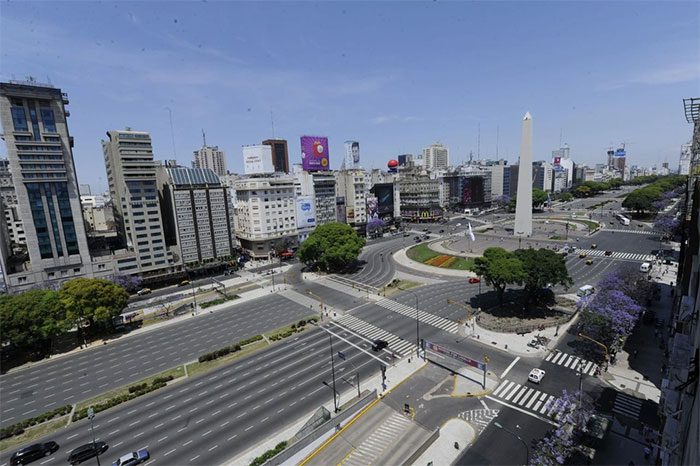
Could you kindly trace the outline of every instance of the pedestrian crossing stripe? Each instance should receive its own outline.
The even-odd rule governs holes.
[[[409,419],[395,412],[376,429],[363,441],[353,449],[349,455],[341,461],[340,465],[357,466],[371,464],[375,463],[382,454],[395,443],[412,422]]]
[[[605,228],[599,231],[606,232],[610,232],[629,233],[633,234],[652,235],[659,235],[659,233],[655,231],[651,230],[643,230],[623,229],[609,228]]]
[[[642,407],[643,401],[634,397],[618,392],[613,405],[613,412],[627,416],[636,419],[638,418]]]
[[[358,281],[336,275],[330,275],[325,278],[327,278],[338,283],[358,289],[362,291],[367,291],[375,293],[379,290],[377,287],[371,286]]]
[[[397,336],[364,321],[351,315],[347,314],[331,322],[333,324],[341,328],[345,327],[358,333],[366,337],[371,340],[381,339],[387,341],[390,350],[402,356],[406,356],[416,351],[416,345]]]
[[[613,259],[625,260],[638,261],[652,261],[656,258],[654,256],[647,254],[633,253],[617,252],[613,252],[610,256],[605,256],[605,251],[597,249],[577,249],[574,254],[579,254],[584,253],[588,256],[595,257],[607,257]]]
[[[499,414],[500,410],[496,409],[474,409],[476,410],[465,411],[458,414],[459,418],[464,420],[469,423],[475,424],[479,432],[482,432],[491,422]]]
[[[545,361],[562,366],[575,371],[579,371],[580,368],[587,375],[593,376],[598,368],[597,364],[587,360],[558,351],[556,351],[549,354],[545,359]]]
[[[384,299],[377,302],[378,305],[397,313],[404,315],[413,319],[418,315],[418,320],[422,322],[433,326],[450,333],[458,333],[459,325],[454,321],[420,310],[417,312],[416,308],[388,299]]]
[[[540,415],[546,416],[550,418],[555,418],[556,413],[554,401],[556,397],[529,386],[525,386],[506,379],[495,389],[491,395],[507,402]]]

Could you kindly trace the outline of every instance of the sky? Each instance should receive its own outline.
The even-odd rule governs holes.
[[[74,156],[80,182],[104,191],[106,178],[100,141],[108,130],[129,128],[151,132],[156,159],[174,159],[189,167],[193,151],[202,146],[202,129],[209,145],[217,145],[226,152],[228,170],[242,172],[242,145],[257,144],[272,136],[289,140],[290,163],[300,163],[300,135],[328,136],[332,169],[340,167],[344,140],[358,140],[364,168],[385,168],[387,161],[403,153],[421,153],[422,148],[439,141],[449,147],[451,164],[475,158],[504,158],[517,163],[522,116],[528,111],[533,115],[533,159],[548,159],[561,142],[570,144],[572,157],[578,163],[604,163],[607,148],[625,143],[629,165],[655,166],[666,160],[677,168],[680,146],[690,140],[691,128],[684,118],[682,98],[700,97],[700,2],[284,2],[51,2],[3,2],[0,6],[0,80],[33,78],[51,83],[69,95],[69,129],[75,140]]]

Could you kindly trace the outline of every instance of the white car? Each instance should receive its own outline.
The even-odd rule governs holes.
[[[541,369],[537,368],[533,368],[535,369],[532,369],[528,376],[528,380],[531,382],[539,384],[544,377],[545,375],[545,371]]]

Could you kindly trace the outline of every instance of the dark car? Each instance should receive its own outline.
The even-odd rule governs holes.
[[[104,442],[97,442],[93,443],[85,444],[73,450],[68,457],[68,462],[74,465],[102,454],[107,451],[108,445]]]
[[[10,459],[10,464],[11,466],[28,464],[39,459],[48,456],[54,453],[59,449],[59,445],[53,441],[30,445],[14,453]]]
[[[446,231],[444,229],[440,229],[439,232],[439,233],[443,233]]]
[[[610,256],[612,255],[612,251],[608,251],[610,250],[604,252],[605,257],[606,256]]]
[[[375,340],[374,340],[372,348],[373,351],[377,352],[387,347],[388,347],[388,342],[384,340],[379,339]]]

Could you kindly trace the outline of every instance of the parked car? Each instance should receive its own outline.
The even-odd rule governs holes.
[[[388,347],[388,342],[384,340],[378,339],[373,341],[372,350],[376,352]]]
[[[475,284],[480,283],[480,279],[476,277],[471,277],[468,279],[468,283],[473,284]]]
[[[605,251],[604,254],[606,256],[610,256],[612,255],[612,251]]]
[[[122,456],[116,461],[112,463],[112,466],[133,466],[144,462],[151,458],[148,450],[144,448],[137,451],[126,454]]]
[[[529,374],[527,379],[531,382],[539,384],[543,379],[546,373],[544,370],[537,368],[533,368]]]
[[[10,457],[10,466],[23,465],[27,464],[41,458],[49,456],[54,453],[59,449],[59,445],[53,441],[31,445],[17,451]]]
[[[446,231],[444,229],[440,229],[439,232],[439,233],[443,233]]]
[[[407,233],[403,233],[403,237],[410,237],[410,233],[406,232]]]
[[[102,454],[107,451],[108,445],[104,442],[95,442],[93,443],[85,444],[76,448],[68,455],[68,462],[72,465],[76,465],[84,461],[95,457]]]

